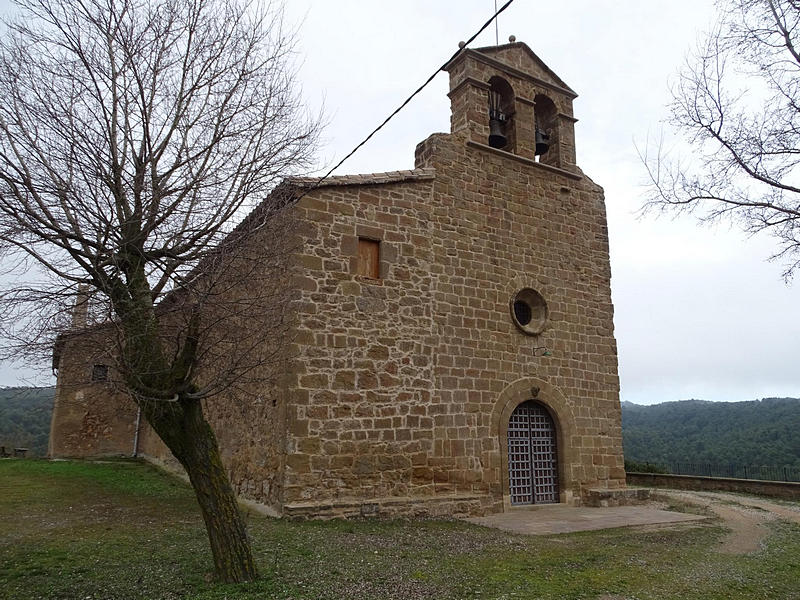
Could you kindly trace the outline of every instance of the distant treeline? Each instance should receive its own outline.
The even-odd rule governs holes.
[[[7,450],[20,447],[28,448],[27,456],[45,456],[47,452],[49,434],[55,387],[40,388],[22,387],[20,388],[0,388],[0,446],[5,446]]]
[[[718,465],[766,465],[800,467],[800,398],[768,398],[763,400],[743,402],[715,402],[691,400],[645,406],[622,402],[622,423],[625,460],[639,463],[708,463]]]
[[[622,421],[625,458],[627,462],[668,464],[683,463],[707,463],[715,465],[768,465],[800,468],[800,398],[769,398],[764,400],[732,403],[690,400],[646,406],[622,402]],[[0,444],[6,448],[25,447],[29,449],[28,456],[46,456],[54,393],[54,387],[43,388],[0,388]]]

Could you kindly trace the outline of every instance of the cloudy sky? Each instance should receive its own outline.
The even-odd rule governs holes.
[[[646,403],[692,398],[733,401],[772,396],[800,396],[800,369],[795,366],[800,344],[800,285],[785,285],[780,263],[767,262],[774,244],[768,236],[750,238],[726,224],[712,228],[697,225],[691,218],[638,217],[644,174],[634,146],[659,135],[665,113],[669,82],[700,33],[714,20],[711,0],[571,0],[564,2],[517,0],[499,19],[499,40],[503,44],[511,34],[528,45],[580,95],[575,104],[578,165],[606,190],[612,257],[612,285],[623,400]],[[289,0],[285,18],[297,31],[298,80],[312,110],[323,106],[328,123],[319,164],[334,165],[456,50],[458,41],[466,39],[492,14],[495,0]],[[450,129],[446,73],[442,73],[397,118],[339,170],[339,174],[412,168],[414,147],[431,133]],[[0,366],[0,385],[13,385],[29,373]],[[472,46],[495,44],[495,30],[492,26]],[[0,13],[8,8],[8,0],[0,0]]]

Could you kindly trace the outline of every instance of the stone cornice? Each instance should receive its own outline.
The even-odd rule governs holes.
[[[448,97],[452,99],[455,94],[468,85],[472,85],[481,89],[488,91],[491,87],[489,83],[470,77],[466,77],[453,89],[448,93]],[[535,106],[535,102],[532,100],[515,94],[515,100],[531,106]]]
[[[452,99],[453,95],[468,85],[472,85],[485,90],[489,90],[491,86],[488,82],[484,82],[479,80],[472,77],[466,77],[454,88],[448,92],[448,97]]]
[[[524,97],[518,96],[514,98],[521,103],[524,104],[531,106],[535,106],[535,101]]]
[[[470,49],[465,49],[449,63],[443,68],[449,71],[451,67],[468,57],[516,77],[530,82],[536,85],[550,89],[573,99],[577,98],[578,94],[572,90],[541,79],[491,57]],[[455,88],[456,90],[461,84]]]
[[[466,146],[491,153],[501,157],[511,159],[526,165],[545,170],[555,173],[574,180],[579,180],[583,179],[583,175],[557,167],[541,163],[526,157],[521,156],[483,144],[471,140],[466,142]]]

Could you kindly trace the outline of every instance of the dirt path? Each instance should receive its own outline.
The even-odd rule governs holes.
[[[707,508],[722,519],[729,531],[717,551],[732,554],[747,554],[759,550],[764,540],[769,534],[767,523],[776,519],[782,519],[800,524],[800,505],[784,505],[765,499],[718,492],[703,492],[660,490],[653,495],[667,497]]]

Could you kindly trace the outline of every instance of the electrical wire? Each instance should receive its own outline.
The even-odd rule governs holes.
[[[380,124],[331,169],[315,182],[313,186],[305,190],[301,195],[295,199],[298,200],[321,185],[328,177],[363,146],[394,117],[438,75],[456,56],[472,42],[488,27],[496,20],[498,16],[508,8],[515,0],[508,0],[483,24],[479,30],[475,33],[455,52],[439,67],[430,75],[424,83],[420,86],[409,96]]]

